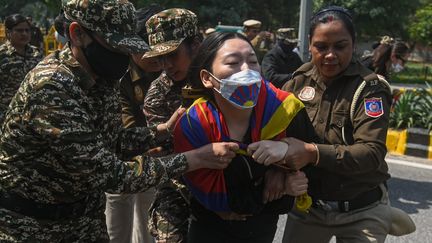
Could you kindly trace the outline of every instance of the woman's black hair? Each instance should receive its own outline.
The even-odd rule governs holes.
[[[409,48],[405,43],[401,41],[396,41],[398,42],[390,43],[382,43],[374,50],[372,58],[372,67],[374,72],[378,74],[382,75],[386,77],[388,76],[387,68],[387,64],[391,57],[391,56],[393,52],[396,56],[398,58],[405,61],[403,58],[409,52]]]
[[[355,43],[356,37],[355,30],[351,15],[348,10],[342,7],[338,6],[330,6],[324,8],[320,10],[312,16],[310,23],[309,36],[310,42],[312,38],[315,30],[318,24],[327,23],[336,20],[340,20],[348,31],[352,39],[353,43]]]
[[[396,57],[404,61],[407,61],[403,58],[409,53],[409,48],[407,44],[401,41],[396,41],[392,49],[392,53],[394,53]]]
[[[62,11],[55,17],[54,22],[54,27],[58,34],[64,37],[66,37],[65,32],[65,24],[67,21],[63,13],[63,11]]]
[[[6,29],[10,31],[14,27],[19,24],[25,22],[30,26],[32,26],[31,25],[27,19],[27,18],[19,14],[15,14],[8,16],[5,18],[5,22],[4,22]]]
[[[55,17],[54,22],[54,27],[58,34],[62,36],[68,38],[66,39],[70,40],[69,28],[71,23],[71,21],[66,18],[62,9],[59,14]]]
[[[218,51],[225,42],[226,40],[233,39],[240,39],[246,41],[252,48],[252,45],[248,39],[243,35],[238,33],[230,32],[214,32],[207,36],[201,44],[200,48],[198,49],[197,53],[190,66],[189,71],[189,77],[188,79],[193,89],[203,90],[203,94],[211,98],[213,97],[213,92],[210,90],[204,87],[200,77],[200,72],[204,69],[212,73],[212,65],[216,55]]]

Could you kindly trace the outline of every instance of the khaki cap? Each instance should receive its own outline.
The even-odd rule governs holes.
[[[285,41],[290,43],[294,43],[298,42],[298,39],[296,37],[296,33],[294,28],[279,28],[276,33],[276,37],[277,39]]]
[[[260,21],[252,19],[248,20],[247,20],[243,22],[243,26],[245,27],[252,28],[261,28],[262,23]]]

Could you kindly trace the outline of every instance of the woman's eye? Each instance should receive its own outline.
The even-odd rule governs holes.
[[[327,46],[319,45],[317,45],[315,46],[318,51],[323,51],[327,50]]]
[[[238,64],[238,61],[228,61],[224,64],[229,65],[234,65]]]
[[[347,46],[343,44],[340,45],[336,45],[335,48],[335,49],[340,50],[342,50]]]

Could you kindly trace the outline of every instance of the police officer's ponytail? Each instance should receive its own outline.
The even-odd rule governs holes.
[[[69,32],[69,28],[71,21],[70,21],[67,19],[66,18],[63,11],[61,10],[54,20],[54,27],[58,34],[68,39],[68,40],[70,39]]]
[[[355,31],[354,25],[352,20],[352,16],[348,10],[342,7],[338,6],[330,6],[323,8],[316,13],[311,17],[310,24],[309,37],[311,41],[315,30],[318,24],[331,22],[335,20],[341,20],[344,25],[348,31],[352,39],[353,43],[355,43],[356,36]]]

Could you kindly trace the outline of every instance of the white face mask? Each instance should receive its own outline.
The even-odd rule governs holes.
[[[262,77],[260,73],[250,69],[248,69],[234,74],[224,79],[220,79],[216,78],[213,74],[209,72],[210,75],[217,80],[220,84],[220,89],[218,90],[214,88],[215,91],[219,93],[227,100],[237,107],[242,109],[253,108],[256,104],[258,99],[258,95],[260,90]]]
[[[396,64],[392,63],[391,68],[392,72],[397,73],[401,72],[404,68],[401,64],[397,63]]]

